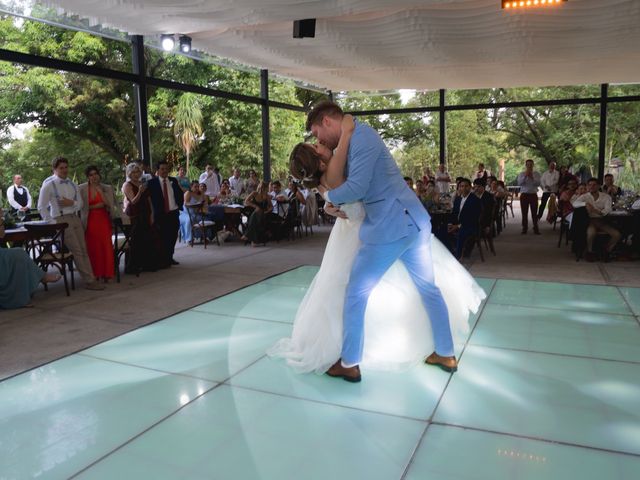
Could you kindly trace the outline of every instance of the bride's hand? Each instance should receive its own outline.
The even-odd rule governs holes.
[[[328,202],[326,202],[324,208],[324,212],[332,216],[334,216],[339,218],[346,219],[348,218],[346,214],[337,207],[332,204]]]
[[[353,132],[355,128],[355,124],[353,116],[349,114],[345,114],[342,119],[341,125],[342,133],[351,133]]]

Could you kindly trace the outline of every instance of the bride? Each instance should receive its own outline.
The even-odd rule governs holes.
[[[286,359],[287,364],[300,373],[314,372],[324,374],[340,356],[342,345],[342,324],[345,293],[352,265],[360,246],[359,230],[366,213],[361,202],[341,206],[327,244],[321,265],[298,309],[290,338],[281,339],[267,351],[268,356]],[[417,289],[402,262],[396,261],[370,295],[365,315],[365,334],[363,358],[360,367],[381,370],[404,370],[422,361],[434,348],[430,323]],[[447,305],[452,333],[456,341],[464,340],[469,331],[468,320],[470,311],[475,313],[486,294],[467,271],[432,234],[431,242],[435,283],[439,287]],[[322,190],[335,188],[344,182],[344,174],[349,143],[354,127],[353,117],[345,114],[342,125],[342,135],[333,156],[329,149],[320,144],[301,143],[291,153],[291,173],[309,188],[318,187]]]

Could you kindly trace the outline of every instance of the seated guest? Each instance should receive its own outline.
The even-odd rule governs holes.
[[[459,181],[458,194],[453,204],[452,223],[449,228],[449,235],[457,235],[455,252],[456,258],[461,259],[465,245],[468,239],[478,234],[479,221],[482,210],[482,204],[479,198],[471,192],[471,181],[465,178]]]
[[[184,195],[184,203],[183,207],[180,211],[179,217],[180,223],[180,235],[183,243],[188,243],[192,242],[191,227],[191,219],[188,206],[203,203],[206,201],[206,184],[203,183],[199,184],[198,181],[191,181],[190,188]]]
[[[412,191],[414,190],[414,183],[412,178],[407,176],[405,176],[404,179],[407,184]]]
[[[577,186],[575,192],[571,198],[572,203],[576,201],[583,195],[587,193],[587,184],[583,182],[580,182]]]
[[[559,210],[561,217],[565,218],[570,221],[569,217],[573,211],[573,206],[571,202],[576,192],[577,188],[577,183],[575,179],[571,179],[568,183],[563,191],[560,195],[559,204]]]
[[[297,201],[299,206],[305,205],[305,199],[304,195],[300,189],[297,182],[294,182],[291,178],[289,181],[289,188],[284,192],[288,195],[289,202]]]
[[[179,166],[178,171],[176,178],[180,187],[183,192],[185,192],[189,191],[190,187],[190,181],[186,174],[185,168],[183,166]]]
[[[423,195],[419,198],[429,213],[432,213],[437,210],[440,206],[440,194],[435,185],[435,181],[429,181],[424,188]]]
[[[491,236],[491,227],[493,222],[494,216],[495,200],[493,196],[485,190],[485,184],[482,178],[478,178],[473,181],[475,195],[481,200],[482,210],[479,220],[479,224],[484,234],[489,237]]]
[[[595,256],[593,250],[593,243],[598,232],[609,234],[610,238],[605,248],[605,261],[607,261],[611,252],[621,237],[620,231],[605,222],[604,218],[612,211],[612,198],[607,194],[599,191],[600,187],[598,180],[594,178],[590,178],[587,183],[588,192],[577,199],[584,202],[589,216],[589,224],[587,230],[587,253],[585,257],[587,261],[595,261]]]
[[[0,309],[10,309],[31,306],[30,301],[40,282],[45,283],[57,281],[62,277],[58,274],[46,273],[34,263],[25,250],[21,248],[0,248]],[[5,236],[3,212],[0,208],[0,240]]]
[[[272,208],[272,213],[284,218],[288,207],[288,199],[282,190],[281,182],[277,180],[272,182],[271,186],[272,188],[270,192],[271,199],[273,210]]]
[[[82,207],[80,211],[81,218],[85,231],[85,238],[87,250],[94,274],[97,279],[104,279],[105,282],[114,277],[114,258],[112,238],[113,225],[112,219],[117,203],[112,186],[101,183],[100,172],[96,166],[88,166],[85,171],[88,181],[78,186],[79,193],[82,198]]]
[[[256,174],[255,170],[251,169],[250,171],[249,169],[249,177],[246,181],[245,185],[246,187],[246,194],[250,194],[257,190],[258,185],[260,181]]]
[[[266,225],[267,215],[272,209],[271,198],[268,191],[268,184],[265,182],[260,182],[256,191],[249,195],[245,201],[245,206],[254,208],[254,210],[249,218],[247,225],[247,230],[242,240],[251,242],[253,248],[259,243],[265,243],[267,240],[267,234]]]
[[[615,203],[617,199],[621,194],[621,189],[613,183],[613,174],[606,174],[604,177],[604,184],[602,188],[602,191],[607,194],[611,197],[613,202]]]
[[[578,179],[574,174],[570,173],[568,167],[562,165],[559,169],[560,175],[558,183],[558,188],[560,192],[565,188],[570,180],[574,180],[578,184]]]

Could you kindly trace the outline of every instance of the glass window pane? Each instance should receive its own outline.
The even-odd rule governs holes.
[[[639,132],[640,118],[640,102],[625,102],[608,104],[606,164],[605,173],[610,173],[614,175],[614,183],[624,190],[630,190],[634,192],[640,192],[640,136]]]
[[[640,95],[640,84],[610,84],[608,90],[608,96],[612,97],[623,96]]]
[[[514,101],[531,101],[565,99],[600,97],[600,85],[583,85],[581,86],[546,87],[497,88],[476,90],[447,90],[446,95],[446,105],[456,105],[505,102]]]

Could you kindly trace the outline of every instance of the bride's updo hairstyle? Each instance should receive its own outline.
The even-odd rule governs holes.
[[[316,152],[310,144],[306,143],[298,143],[293,149],[290,155],[290,172],[293,177],[302,182],[306,188],[316,188],[319,184],[322,173],[319,167],[322,158]]]

